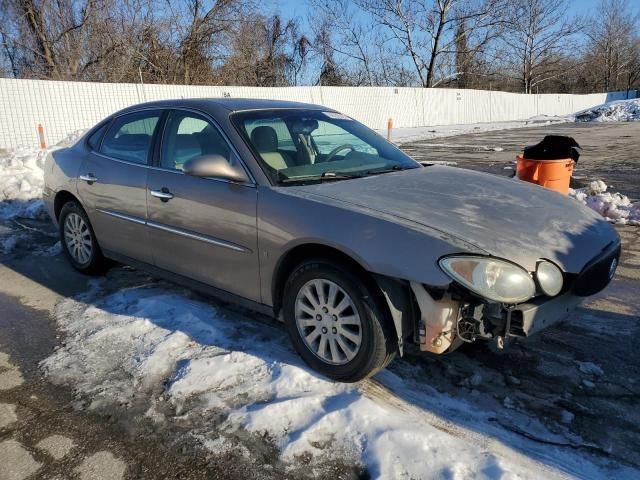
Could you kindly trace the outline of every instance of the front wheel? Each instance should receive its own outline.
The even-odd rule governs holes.
[[[384,311],[376,294],[354,273],[334,263],[322,260],[311,260],[303,263],[294,270],[286,283],[283,302],[283,313],[288,332],[295,349],[310,367],[335,380],[347,382],[355,382],[374,374],[389,363],[395,354],[392,336],[385,322]]]
[[[71,201],[62,206],[58,222],[60,239],[63,249],[74,268],[82,273],[90,275],[98,275],[104,273],[107,267],[107,261],[102,254],[89,220],[85,212],[79,204],[75,201]]]

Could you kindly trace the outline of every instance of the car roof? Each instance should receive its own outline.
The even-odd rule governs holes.
[[[149,102],[134,105],[126,108],[119,112],[122,113],[142,107],[146,108],[159,107],[157,108],[185,107],[204,110],[215,110],[222,109],[232,112],[251,110],[289,109],[303,109],[312,110],[335,111],[332,109],[324,106],[306,103],[280,100],[245,98],[193,98],[189,99],[174,99]]]

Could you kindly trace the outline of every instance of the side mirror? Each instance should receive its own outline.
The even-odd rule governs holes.
[[[211,155],[204,155],[193,158],[184,163],[183,168],[184,173],[190,175],[200,177],[210,177],[224,179],[236,182],[247,182],[248,180],[246,173],[242,168],[233,166],[221,155],[213,154]]]

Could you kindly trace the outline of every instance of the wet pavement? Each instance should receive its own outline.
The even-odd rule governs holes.
[[[47,254],[56,241],[55,231],[47,222],[19,220],[2,226],[19,234],[21,240],[10,254],[0,254],[0,468],[0,479],[53,478],[108,479],[139,478],[303,478],[311,476],[304,468],[285,469],[269,439],[246,438],[252,458],[230,455],[228,459],[213,456],[188,434],[195,425],[184,424],[178,416],[168,425],[157,426],[145,420],[146,399],[140,398],[137,404],[90,410],[71,386],[54,386],[44,379],[38,363],[67,341],[58,332],[52,315],[59,300],[87,291],[91,280],[73,271],[61,254]],[[398,405],[417,416],[431,418],[439,428],[454,430],[466,420],[450,417],[428,401],[431,389],[474,402],[484,411],[495,412],[489,420],[495,427],[539,444],[542,452],[565,448],[605,464],[640,467],[640,362],[636,342],[640,332],[640,227],[618,227],[624,245],[621,263],[612,285],[579,308],[568,320],[529,340],[514,342],[507,351],[495,352],[483,345],[469,345],[446,357],[427,356],[410,349],[404,359],[394,361],[389,370],[415,387],[415,396],[403,396],[394,390],[394,383],[384,374],[366,382],[362,388],[370,397]],[[640,131],[640,124],[589,126],[561,125],[467,135],[409,144],[402,147],[420,159],[456,161],[460,166],[504,174],[517,149],[533,142],[550,133],[572,135],[585,148],[576,175],[601,179],[635,198],[640,198],[640,160],[635,158],[634,139]],[[156,280],[127,267],[116,267],[107,274],[110,292]],[[367,474],[351,466],[329,465],[324,472],[313,472],[319,478],[367,478]]]

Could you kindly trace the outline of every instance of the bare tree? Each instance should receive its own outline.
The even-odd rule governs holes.
[[[181,2],[167,2],[168,10],[171,21],[171,28],[172,36],[175,40],[179,67],[176,72],[177,77],[174,81],[185,84],[202,83],[210,80],[213,75],[213,64],[224,57],[225,48],[228,43],[228,35],[237,24],[241,22],[245,13],[253,3],[248,0],[185,0]]]
[[[637,35],[633,41],[632,49],[629,55],[629,60],[625,74],[625,83],[624,87],[628,98],[629,92],[634,86],[640,86],[640,39]]]
[[[104,80],[112,78],[105,69],[116,68],[121,64],[137,20],[136,13],[142,0],[86,0],[82,1],[66,0],[44,0],[37,2],[33,0],[0,0],[0,8],[4,13],[3,21],[0,25],[0,34],[6,57],[11,65],[14,76],[25,76],[38,78]]]
[[[319,65],[319,74],[315,83],[321,85],[339,86],[349,84],[345,72],[339,67],[334,56],[335,50],[329,24],[327,21],[322,21],[315,33],[312,46],[314,55],[318,61]]]
[[[583,92],[633,88],[640,83],[640,37],[638,16],[629,0],[603,0],[581,36],[582,19],[566,17],[567,0],[312,0],[309,21],[284,20],[278,15],[257,14],[258,0],[29,0],[0,0],[0,75],[17,77],[117,82],[138,82],[142,76],[145,83],[220,84],[279,86],[318,83],[325,85],[373,85],[476,88],[494,88],[513,91]]]
[[[455,45],[456,51],[455,56],[456,70],[458,74],[457,83],[460,88],[466,88],[469,84],[469,75],[474,59],[473,54],[469,48],[467,34],[466,22],[462,19],[459,23],[455,33]]]
[[[583,29],[583,22],[579,17],[569,18],[566,13],[568,8],[566,0],[511,0],[506,11],[508,23],[503,35],[506,56],[513,76],[520,81],[522,92],[531,93],[540,85],[568,72],[566,60],[568,53],[576,50],[575,36]]]
[[[0,40],[2,47],[4,55],[5,65],[0,64],[0,74],[7,74],[4,72],[10,72],[10,75],[17,78],[20,72],[18,67],[16,58],[18,54],[18,50],[16,46],[7,36],[4,32],[0,32]]]
[[[377,85],[379,78],[379,60],[377,56],[383,45],[375,43],[375,39],[378,34],[377,30],[360,17],[358,7],[348,0],[312,0],[314,18],[322,18],[322,27],[334,38],[328,46],[333,50],[333,54],[344,60],[342,63],[350,66],[348,74],[356,85]]]
[[[305,65],[309,51],[309,42],[305,36],[299,33],[299,28],[295,20],[284,22],[276,15],[271,17],[255,16],[247,19],[241,23],[238,30],[232,34],[232,41],[229,53],[219,71],[222,83],[241,85],[272,86],[285,86],[295,84]]]
[[[436,0],[430,1],[408,0],[356,0],[361,7],[372,15],[381,26],[389,33],[390,37],[400,48],[398,53],[409,58],[423,87],[432,87],[440,80],[459,75],[455,70],[455,48],[456,26],[466,24],[465,34],[472,32],[480,39],[477,48],[485,44],[494,37],[493,28],[501,24],[500,16],[502,0]]]
[[[307,62],[311,52],[311,43],[305,34],[299,34],[296,27],[296,31],[293,35],[294,44],[293,53],[290,64],[290,72],[291,80],[293,85],[298,85],[302,74],[307,64]]]
[[[594,87],[606,91],[610,91],[629,87],[629,81],[637,80],[638,61],[637,57],[638,37],[638,14],[632,11],[628,2],[621,0],[601,0],[594,17],[590,19],[586,30],[588,38],[586,58],[590,72],[595,78]]]

